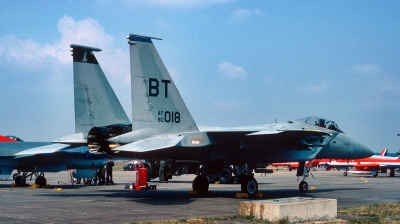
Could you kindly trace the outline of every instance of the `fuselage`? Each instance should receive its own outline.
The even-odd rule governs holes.
[[[352,159],[368,157],[373,154],[372,150],[346,134],[337,128],[333,129],[322,127],[296,120],[286,122],[267,125],[239,127],[231,128],[203,128],[197,132],[181,133],[184,137],[179,145],[162,149],[152,150],[143,152],[134,150],[127,152],[121,151],[119,155],[136,158],[153,159],[199,160],[202,161],[219,161],[227,163],[245,162],[260,163],[265,163],[294,161],[298,162],[324,158],[339,159]]]

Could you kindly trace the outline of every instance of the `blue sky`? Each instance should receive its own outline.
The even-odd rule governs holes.
[[[279,122],[315,115],[327,117],[336,121],[342,130],[369,146],[376,152],[388,147],[390,153],[400,151],[400,84],[400,1],[254,1],[220,0],[189,1],[185,0],[115,1],[67,1],[8,1],[3,3],[0,12],[0,88],[2,93],[0,99],[0,134],[16,135],[27,141],[49,141],[74,133],[74,118],[72,60],[69,45],[73,43],[97,47],[103,49],[96,56],[128,115],[131,118],[129,58],[126,36],[130,33],[152,36],[164,39],[155,43],[156,47],[198,125],[226,127],[273,123],[275,119]]]

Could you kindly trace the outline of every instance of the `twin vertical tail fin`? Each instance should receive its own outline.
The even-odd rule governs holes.
[[[159,55],[151,39],[161,39],[131,34],[127,37],[130,48],[130,59],[131,77],[132,99],[132,125],[133,131],[146,130],[150,131],[149,135],[172,134],[186,132],[190,132],[199,131],[174,83]]]
[[[115,124],[129,124],[130,122],[127,116],[100,66],[93,52],[98,52],[102,49],[74,44],[71,44],[73,60],[74,86],[75,112],[75,133],[88,133],[92,127],[100,127]]]

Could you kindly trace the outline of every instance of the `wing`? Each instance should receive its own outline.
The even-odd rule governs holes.
[[[143,152],[150,151],[177,146],[185,136],[175,135],[162,135],[164,136],[159,136],[148,138],[131,143],[114,149],[116,151],[120,151]]]
[[[299,149],[312,150],[310,147],[324,147],[331,138],[322,138],[325,136],[333,137],[334,136],[330,133],[317,130],[301,130],[297,129],[291,130],[285,130],[267,129],[248,134],[244,137],[241,144],[241,148],[251,149],[252,148],[258,148],[263,145],[271,144],[276,145],[282,144],[283,145],[294,145],[299,147]]]
[[[14,159],[20,158],[23,157],[32,156],[38,154],[47,154],[54,153],[63,149],[69,148],[71,146],[67,144],[54,143],[56,144],[51,144],[43,146],[31,148],[16,153]]]

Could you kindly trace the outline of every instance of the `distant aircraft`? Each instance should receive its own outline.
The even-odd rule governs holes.
[[[7,136],[4,136],[0,135],[0,142],[15,142],[18,141],[14,139]]]
[[[346,177],[348,173],[359,174],[371,174],[375,177],[378,176],[378,172],[380,169],[382,173],[386,173],[388,168],[390,171],[390,176],[393,177],[395,176],[395,169],[400,168],[400,157],[393,157],[387,156],[387,149],[385,149],[378,155],[374,155],[370,157],[361,159],[352,159],[346,160],[338,159],[334,161],[324,161],[320,162],[320,165],[324,166],[328,169],[335,168],[344,168],[347,170],[343,174]],[[353,167],[357,170],[349,170],[347,169]]]
[[[332,159],[315,159],[313,160],[312,161],[310,166],[310,164],[307,160],[306,165],[307,166],[313,167],[322,166],[326,166],[327,169],[334,168],[341,168],[340,166],[334,167],[332,167],[334,163],[332,163]],[[274,163],[270,164],[270,166],[275,167],[287,167],[289,170],[290,171],[298,168],[299,167],[299,163],[297,162],[286,162],[282,163]],[[387,149],[385,149],[381,151],[380,156],[387,156]],[[332,164],[332,166],[327,165],[329,164]],[[349,166],[344,166],[347,167],[351,167]],[[345,174],[347,175],[347,171]]]
[[[274,163],[270,164],[270,166],[275,167],[286,167],[291,171],[298,168],[299,166],[299,162],[286,162],[282,163]],[[307,161],[305,165],[308,167],[315,167],[319,165],[319,163],[317,159],[313,159],[311,162],[311,165],[309,161]]]
[[[1,136],[0,149],[0,178],[9,178],[13,170],[17,169],[21,170],[21,175],[15,177],[15,181],[16,185],[25,185],[26,179],[34,174],[36,177],[35,183],[41,186],[46,185],[46,179],[42,172],[56,172],[71,169],[76,169],[75,177],[79,178],[90,176],[95,177],[96,169],[104,167],[106,162],[105,158],[111,156],[101,153],[94,153],[89,151],[88,145],[88,132],[96,126],[107,126],[109,131],[114,127],[109,125],[130,122],[122,108],[95,57],[93,51],[102,51],[96,48],[78,45],[71,45],[73,54],[74,80],[75,116],[75,125],[76,133],[70,136],[63,137],[51,142],[35,142],[11,141]],[[97,178],[93,178],[91,183],[95,184]],[[97,138],[92,135],[89,139],[95,140]],[[96,144],[101,144],[101,142],[96,142]]]
[[[184,102],[152,42],[155,38],[131,34],[129,36],[132,91],[132,132],[108,139],[109,143],[126,144],[113,149],[119,156],[146,159],[171,159],[175,161],[198,162],[201,166],[193,182],[193,191],[208,192],[209,184],[206,176],[221,172],[224,165],[235,165],[235,175],[241,179],[241,191],[253,195],[258,192],[258,183],[254,177],[253,170],[259,167],[266,167],[267,163],[291,161],[297,161],[301,163],[296,176],[304,176],[299,185],[299,191],[306,192],[309,186],[305,180],[309,173],[309,169],[305,167],[305,162],[320,158],[354,159],[367,157],[373,154],[372,150],[343,132],[333,120],[315,116],[279,123],[264,125],[228,128],[208,128],[199,129],[190,114]]]

